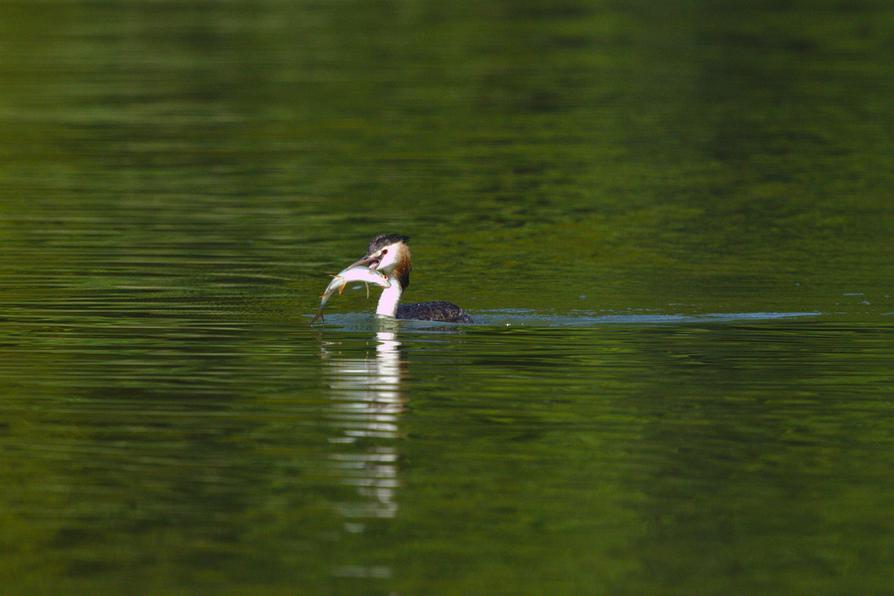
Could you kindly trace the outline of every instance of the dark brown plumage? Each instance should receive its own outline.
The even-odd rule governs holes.
[[[370,256],[385,246],[398,242],[402,242],[405,244],[409,244],[409,238],[410,237],[398,234],[380,234],[372,239],[369,244],[366,256]]]
[[[432,301],[412,304],[399,305],[396,314],[396,318],[401,319],[407,319],[437,321],[449,322],[468,323],[472,323],[472,318],[464,312],[462,308],[452,303],[444,301]]]

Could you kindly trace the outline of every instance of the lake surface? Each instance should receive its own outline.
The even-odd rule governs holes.
[[[5,0],[0,6],[0,584],[8,594],[112,593],[577,594],[884,593],[894,582],[894,114],[894,8],[887,2],[602,1],[370,2]],[[476,320],[467,326],[377,322],[362,289],[332,299],[323,325],[309,325],[328,277],[361,255],[370,237],[385,230],[411,235],[415,269],[406,300],[446,299],[462,304]]]

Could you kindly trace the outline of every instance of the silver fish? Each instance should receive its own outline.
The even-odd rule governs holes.
[[[391,285],[387,277],[381,273],[364,266],[352,265],[334,276],[322,295],[319,309],[317,313],[311,321],[311,325],[318,320],[323,320],[323,309],[333,294],[338,291],[341,295],[348,283],[355,282],[373,283],[387,289]]]

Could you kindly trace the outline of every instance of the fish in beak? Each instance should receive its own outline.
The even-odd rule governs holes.
[[[341,271],[340,273],[334,276],[322,295],[318,312],[311,321],[312,324],[319,320],[322,320],[323,310],[330,298],[336,291],[340,294],[342,294],[346,285],[352,282],[372,283],[387,289],[391,284],[387,277],[380,272],[372,270],[363,265],[358,266],[354,264]],[[368,285],[367,287],[367,297],[369,296]]]

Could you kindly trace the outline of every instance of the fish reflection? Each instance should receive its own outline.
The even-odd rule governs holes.
[[[387,518],[393,518],[398,511],[397,492],[399,486],[397,441],[399,434],[399,418],[403,408],[401,385],[403,367],[396,327],[380,327],[376,334],[375,353],[363,358],[341,358],[324,345],[322,355],[328,374],[332,416],[337,433],[329,441],[340,446],[332,458],[342,484],[354,487],[359,499],[338,503],[339,510],[346,519],[346,530],[358,533],[364,529],[364,520]]]

